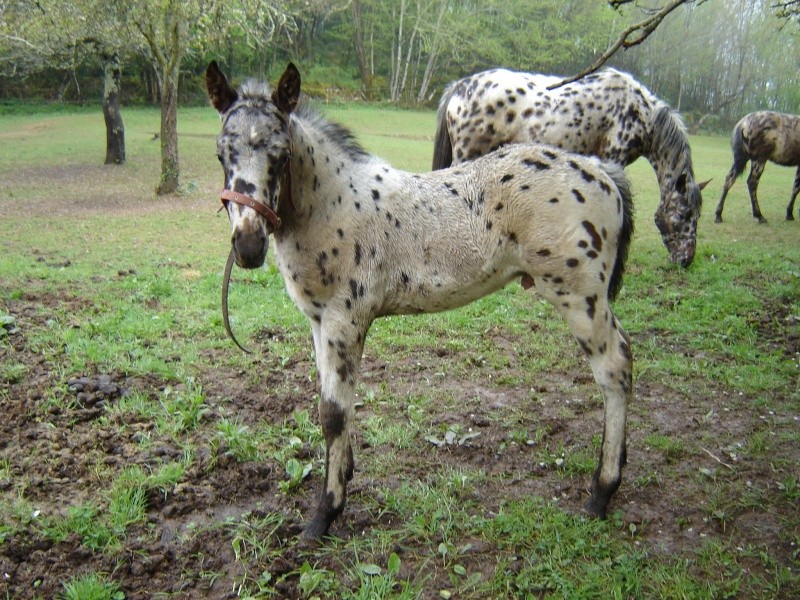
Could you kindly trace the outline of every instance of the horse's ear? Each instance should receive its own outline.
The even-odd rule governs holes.
[[[272,95],[272,99],[275,105],[282,111],[287,114],[293,111],[298,102],[299,98],[301,83],[300,73],[293,63],[290,62],[287,66],[279,81],[277,86]]]
[[[711,179],[698,183],[698,186],[701,191],[713,180]]]
[[[211,103],[218,112],[223,113],[227,111],[230,107],[238,98],[237,92],[233,89],[215,61],[212,61],[207,68],[205,77],[207,90]]]

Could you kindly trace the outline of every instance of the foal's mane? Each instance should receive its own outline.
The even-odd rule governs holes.
[[[307,96],[302,95],[298,104],[293,114],[303,127],[319,133],[352,160],[358,162],[363,162],[372,157],[357,140],[353,132],[344,126],[329,120],[313,107]]]

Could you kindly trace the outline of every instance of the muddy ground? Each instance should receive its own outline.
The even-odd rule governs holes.
[[[638,381],[631,411],[627,471],[611,509],[622,512],[626,526],[634,525],[640,544],[651,552],[671,554],[698,547],[711,536],[736,544],[768,547],[777,564],[797,568],[798,548],[780,529],[797,521],[793,505],[785,503],[775,482],[787,478],[769,465],[800,460],[800,447],[775,443],[767,456],[752,458],[740,447],[755,430],[786,432],[800,427],[797,414],[766,414],[752,406],[751,399],[734,389],[717,389],[715,397],[690,398],[651,381]],[[295,572],[309,557],[295,542],[305,515],[313,504],[319,480],[315,474],[291,495],[275,493],[284,475],[275,464],[239,463],[207,439],[194,439],[198,459],[173,491],[148,497],[148,522],[131,526],[121,554],[90,552],[75,534],[56,544],[41,537],[32,528],[14,533],[0,543],[0,589],[4,598],[57,597],[64,582],[77,573],[94,571],[110,573],[129,599],[150,598],[154,589],[174,598],[235,598],[233,583],[241,573],[225,528],[207,526],[254,510],[256,515],[276,511],[288,517],[275,535],[284,548],[283,555],[266,566],[275,580],[289,574],[278,588],[285,597],[299,597]],[[0,492],[7,501],[14,493],[14,480],[26,479],[25,497],[44,512],[54,512],[91,494],[97,464],[113,469],[136,464],[145,467],[180,458],[182,450],[166,438],[157,439],[143,452],[140,437],[154,434],[151,421],[105,422],[108,408],[135,389],[156,398],[171,382],[152,377],[128,377],[121,373],[86,373],[64,377],[39,353],[33,351],[25,334],[46,321],[50,306],[87,302],[66,293],[31,292],[4,307],[17,318],[17,327],[0,347],[0,361],[11,357],[30,366],[23,378],[10,384],[0,424],[0,453],[9,463],[10,479],[0,480]],[[432,372],[440,372],[436,385],[446,386],[469,399],[461,413],[444,412],[438,417],[443,422],[471,427],[481,435],[465,443],[438,447],[422,440],[412,449],[395,450],[397,480],[379,482],[391,486],[402,480],[424,479],[433,465],[444,463],[504,475],[502,489],[481,488],[480,502],[489,513],[505,498],[532,494],[558,501],[566,511],[578,512],[585,500],[588,476],[564,477],[535,461],[535,449],[521,444],[504,444],[509,434],[492,412],[525,407],[529,391],[481,384],[480,372],[465,379],[441,374],[440,363],[458,358],[434,352],[406,364],[388,364],[367,353],[364,366],[366,384],[376,388],[386,381],[389,392],[403,395],[426,389]],[[233,369],[221,367],[203,372],[201,382],[211,409],[223,398],[236,398],[236,413],[244,424],[286,419],[295,408],[309,408],[315,389],[308,377],[309,365],[300,359],[293,365],[265,365],[263,383],[249,382]],[[601,407],[580,401],[595,394],[590,376],[576,369],[575,373],[547,374],[536,391],[540,400],[529,424],[539,423],[547,433],[542,443],[553,449],[583,444],[600,428]],[[357,468],[346,513],[334,524],[333,534],[346,539],[386,527],[393,517],[367,508],[375,479]],[[742,507],[731,501],[724,516],[717,518],[706,509],[708,489],[697,476],[698,469],[742,481],[767,499],[767,505]],[[685,446],[686,455],[670,456],[645,446],[643,438],[656,431]],[[764,328],[760,334],[791,356],[800,351],[798,338]],[[487,568],[480,544],[461,560],[470,572]],[[387,449],[371,448],[357,432],[355,446],[357,458]],[[317,557],[317,566],[335,571],[342,565],[330,554]],[[429,583],[430,597],[447,585],[445,573]],[[29,461],[31,456],[52,458],[46,461]],[[643,484],[648,477],[656,477],[656,484]],[[56,394],[62,402],[44,402]],[[211,364],[226,364],[210,355]]]

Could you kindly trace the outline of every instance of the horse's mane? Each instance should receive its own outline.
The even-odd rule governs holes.
[[[299,101],[292,114],[301,122],[304,127],[310,128],[321,134],[330,142],[337,147],[351,159],[360,162],[371,156],[356,139],[352,131],[342,125],[328,120],[313,106],[307,95],[301,94]],[[264,109],[272,102],[272,87],[266,82],[250,79],[243,83],[239,91],[240,100],[244,101],[249,105]]]
[[[683,168],[692,173],[691,152],[684,123],[680,115],[664,103],[660,103],[655,109],[650,120],[651,142],[651,156],[659,155],[669,157],[678,157],[683,163]]]

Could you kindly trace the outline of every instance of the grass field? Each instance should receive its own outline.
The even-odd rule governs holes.
[[[211,108],[180,111],[181,194],[157,198],[159,114],[149,109],[124,110],[128,161],[125,166],[102,166],[105,138],[101,113],[5,115],[0,123],[0,385],[0,596],[11,598],[767,598],[800,597],[800,223],[783,220],[794,172],[769,164],[758,189],[766,226],[753,222],[744,180],[728,194],[723,224],[713,224],[713,213],[731,157],[727,138],[691,137],[697,180],[713,179],[705,190],[696,261],[687,271],[671,265],[652,220],[659,192],[651,166],[642,159],[627,169],[635,191],[636,229],[623,289],[613,308],[633,340],[635,393],[628,426],[628,466],[606,522],[581,517],[602,428],[602,399],[577,346],[551,307],[515,285],[462,309],[432,316],[385,318],[372,327],[365,351],[355,434],[356,471],[347,508],[324,545],[313,549],[296,544],[304,517],[315,504],[325,449],[316,420],[316,378],[308,325],[287,297],[271,255],[264,269],[235,273],[230,300],[233,329],[255,356],[244,355],[226,338],[220,317],[220,285],[230,237],[227,216],[216,212],[222,175],[213,147],[220,120]],[[321,105],[323,113],[353,129],[368,150],[409,171],[430,168],[435,114],[379,106]]]

